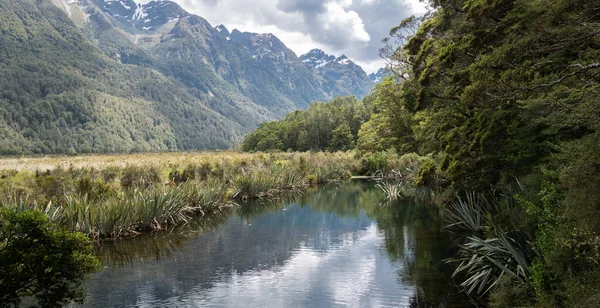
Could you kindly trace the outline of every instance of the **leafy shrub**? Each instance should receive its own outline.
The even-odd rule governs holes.
[[[365,174],[369,174],[373,175],[377,173],[382,173],[387,171],[388,166],[388,162],[387,155],[383,152],[378,152],[368,155],[362,160],[363,170]]]
[[[121,185],[125,190],[136,188],[147,188],[151,186],[160,182],[160,178],[158,170],[154,167],[127,166],[123,171],[121,178]]]
[[[436,163],[432,159],[428,159],[424,161],[419,170],[419,172],[414,182],[415,186],[428,186],[432,187],[436,185],[435,181],[437,169]]]
[[[36,210],[29,210],[20,212],[5,208],[0,208],[0,302],[4,305],[18,307],[23,296],[33,296],[40,307],[59,307],[72,301],[83,303],[85,296],[84,291],[81,286],[86,274],[99,270],[99,262],[91,253],[91,248],[85,235],[77,233],[70,233],[65,230],[60,230],[51,222],[47,216]]]
[[[178,185],[185,182],[192,180],[194,180],[196,176],[196,167],[192,165],[188,165],[185,169],[181,170],[181,171],[177,169],[172,170],[169,174],[169,179]]]

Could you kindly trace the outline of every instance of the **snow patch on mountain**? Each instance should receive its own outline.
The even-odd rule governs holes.
[[[139,20],[148,16],[149,15],[145,12],[144,7],[142,4],[138,4],[138,7],[137,7],[133,16],[133,20]]]

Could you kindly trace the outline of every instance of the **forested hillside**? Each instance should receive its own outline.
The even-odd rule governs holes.
[[[238,125],[202,105],[186,91],[155,71],[139,67],[123,65],[110,59],[88,41],[64,12],[50,2],[29,0],[11,1],[0,1],[0,137],[0,154],[88,152],[119,152],[227,147],[238,137],[241,130]]]
[[[420,176],[435,174],[446,179],[446,188],[462,197],[447,207],[450,227],[461,245],[454,263],[457,267],[456,276],[465,292],[477,301],[497,307],[539,306],[544,307],[599,307],[600,301],[597,290],[600,280],[600,121],[600,2],[583,0],[530,0],[463,1],[432,0],[433,11],[421,18],[410,17],[391,30],[389,43],[398,40],[402,43],[383,50],[389,58],[396,76],[378,85],[373,104],[375,112],[356,134],[363,151],[378,151],[393,148],[400,154],[415,152],[428,158],[421,168]],[[252,140],[259,134],[282,130],[266,128],[292,123],[268,124],[246,139],[245,144],[260,144],[261,139]],[[423,180],[418,184],[433,184]],[[254,150],[262,147],[247,147]]]
[[[318,76],[273,34],[242,33],[236,30],[230,33],[224,26],[214,27],[201,17],[190,14],[172,1],[152,1],[146,4],[137,4],[133,1],[75,0],[0,0],[0,154],[124,152],[230,148],[261,122],[282,118],[287,112],[306,108],[312,101],[329,99],[339,95],[365,95],[372,84],[359,66],[353,68],[363,73],[352,75],[366,80],[366,87],[357,90],[342,87],[329,77]]]

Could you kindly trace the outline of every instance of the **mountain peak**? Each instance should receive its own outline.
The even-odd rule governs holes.
[[[218,25],[213,28],[222,36],[226,37],[230,37],[231,34],[229,30],[222,24]]]
[[[325,66],[336,59],[336,56],[331,56],[327,54],[321,49],[316,48],[311,50],[307,53],[299,57],[300,60],[309,66],[318,69]]]
[[[322,50],[318,48],[315,48],[311,50],[305,55],[326,55],[326,53]]]
[[[382,81],[384,77],[389,76],[390,74],[390,72],[383,68],[380,68],[377,72],[369,74],[369,76],[368,76],[374,83],[378,83]]]
[[[344,65],[348,65],[355,62],[353,62],[347,57],[348,56],[343,55],[339,57],[334,61],[337,63],[343,64]]]
[[[164,25],[191,15],[174,2],[166,0],[154,0],[145,4],[133,2],[135,0],[95,0],[99,7],[106,13],[122,23],[131,25],[140,30],[152,31]]]

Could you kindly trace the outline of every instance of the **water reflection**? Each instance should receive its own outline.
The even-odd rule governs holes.
[[[450,274],[442,261],[447,255],[445,236],[439,232],[440,220],[437,207],[405,201],[385,207],[379,206],[381,194],[369,184],[347,183],[323,187],[299,196],[294,196],[273,202],[251,203],[224,213],[210,220],[169,233],[104,244],[96,252],[108,266],[107,270],[94,276],[88,283],[89,297],[86,305],[97,307],[195,307],[199,306],[248,307],[317,307],[350,306],[378,307],[393,306],[433,307],[460,306],[466,304],[449,282]]]

